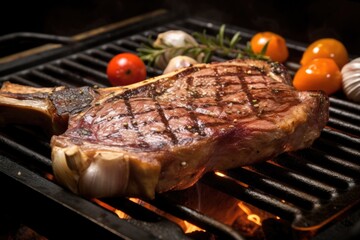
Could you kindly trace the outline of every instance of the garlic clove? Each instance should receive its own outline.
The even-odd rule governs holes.
[[[157,39],[154,41],[153,46],[156,47],[170,47],[168,46],[174,47],[193,46],[197,46],[198,44],[197,42],[192,36],[185,32],[180,30],[171,30],[158,34]]]
[[[87,156],[81,151],[79,147],[74,145],[65,149],[64,150],[65,155],[67,164],[70,169],[77,172],[81,172],[85,170],[89,166],[90,162]]]
[[[78,174],[74,171],[70,169],[67,163],[65,151],[67,150],[62,148],[56,147],[54,147],[51,154],[52,154],[52,160],[53,158],[52,166],[55,177],[60,184],[66,186],[73,192],[78,193],[77,184],[79,178]]]
[[[196,60],[190,57],[180,55],[182,56],[177,56],[171,59],[168,64],[163,73],[165,74],[182,68],[188,67],[194,64],[198,63]]]
[[[356,102],[360,102],[360,58],[356,58],[350,62],[345,65],[341,70],[342,75],[343,79],[342,81],[343,85],[343,90],[348,99],[353,101]]]
[[[128,186],[130,170],[129,164],[130,156],[122,153],[116,152],[97,152],[94,156],[91,163],[87,169],[82,173],[79,179],[78,186],[79,193],[85,196],[105,197],[114,196],[119,196],[124,194]]]
[[[54,147],[52,153],[53,164],[52,165],[55,177],[60,184],[68,187],[73,192],[81,195],[95,197],[121,196],[126,192],[128,185],[130,173],[130,168],[129,163],[132,158],[128,155],[120,152],[104,151],[99,151],[94,154],[87,155],[77,146],[64,148]]]

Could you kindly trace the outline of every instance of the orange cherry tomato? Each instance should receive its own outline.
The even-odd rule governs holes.
[[[303,54],[301,61],[300,60],[301,65],[304,65],[310,62],[312,59],[317,58],[333,58],[340,69],[348,62],[349,62],[349,58],[348,53],[344,45],[339,41],[335,39],[331,38],[324,38],[316,41],[309,45]]]
[[[112,58],[109,62],[107,66],[107,75],[110,82],[113,86],[122,86],[132,84],[146,79],[146,67],[144,63],[137,55],[130,53],[120,53]]]
[[[282,63],[286,61],[289,55],[288,48],[287,48],[285,39],[279,35],[272,32],[259,32],[253,36],[250,42],[251,47],[255,54],[256,53],[261,53],[262,50],[266,43],[269,42],[265,55],[269,57],[270,57],[271,60],[276,61]]]
[[[294,76],[293,83],[294,87],[299,90],[322,90],[329,95],[341,89],[342,85],[342,76],[338,66],[332,58],[315,58],[305,65],[301,66]]]

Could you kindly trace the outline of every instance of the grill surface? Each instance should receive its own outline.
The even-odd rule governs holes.
[[[238,231],[193,207],[184,204],[176,197],[178,193],[168,193],[157,196],[153,201],[136,203],[127,198],[115,199],[104,199],[100,201],[83,199],[68,192],[52,182],[49,138],[38,129],[19,126],[9,126],[0,129],[0,173],[1,185],[6,191],[7,198],[3,199],[5,214],[21,216],[21,221],[43,231],[45,235],[54,238],[66,237],[69,233],[90,239],[100,238],[115,239],[195,239],[213,234],[222,239],[244,239]],[[327,126],[311,148],[279,156],[264,163],[217,173],[208,173],[203,177],[198,185],[208,187],[266,212],[272,217],[263,220],[263,231],[275,223],[285,229],[282,236],[299,239],[309,239],[357,205],[360,199],[360,116],[360,106],[345,100],[344,96],[338,94],[330,98],[330,119]],[[72,87],[87,85],[105,87],[110,86],[105,73],[107,62],[116,54],[123,52],[136,52],[136,48],[161,32],[172,29],[179,29],[191,33],[195,31],[201,32],[205,29],[207,34],[214,35],[218,32],[220,24],[200,19],[189,18],[185,19],[150,24],[141,31],[136,32],[130,31],[104,37],[100,46],[97,40],[84,43],[80,46],[67,46],[51,55],[32,60],[39,65],[27,68],[18,63],[17,68],[2,71],[1,82],[7,81],[37,87],[61,85]],[[290,58],[286,65],[292,75],[299,66],[298,62],[305,48],[303,44],[288,40]],[[165,216],[170,215],[192,223],[207,231],[186,234],[174,223]],[[233,35],[237,30],[241,32],[242,40],[239,47],[244,47],[254,32],[234,26],[227,26],[226,34]],[[132,219],[120,219],[114,214],[113,209],[119,209]],[[148,78],[162,73],[159,69],[148,67]],[[222,61],[224,57],[214,56],[212,61]],[[9,74],[21,66],[23,70]],[[34,221],[33,216],[38,216],[40,220]],[[156,210],[148,210],[147,205]],[[67,222],[61,222],[62,216]]]

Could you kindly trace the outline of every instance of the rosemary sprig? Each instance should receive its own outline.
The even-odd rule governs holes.
[[[189,45],[180,47],[168,46],[154,47],[150,38],[147,44],[143,44],[137,50],[141,59],[151,65],[155,63],[158,58],[165,55],[173,57],[180,55],[185,55],[199,60],[198,56],[203,56],[200,60],[205,63],[209,62],[211,58],[215,53],[221,56],[231,58],[247,58],[268,60],[269,58],[263,54],[265,54],[268,44],[268,42],[259,54],[253,52],[248,41],[246,48],[240,48],[238,44],[241,40],[241,36],[240,32],[236,32],[231,38],[228,38],[225,33],[225,27],[224,23],[220,28],[218,33],[215,37],[213,36],[207,35],[205,29],[202,33],[196,32],[192,34],[198,43],[198,45]]]

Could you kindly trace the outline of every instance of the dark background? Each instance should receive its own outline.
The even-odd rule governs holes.
[[[278,33],[286,38],[302,42],[306,44],[323,37],[334,37],[343,42],[351,54],[360,56],[360,2],[353,0],[342,1],[338,0],[293,1],[267,0],[209,0],[205,1],[197,0],[184,0],[180,1],[172,0],[77,0],[47,1],[3,0],[0,9],[0,35],[21,31],[28,31],[70,36],[97,27],[161,8],[169,9],[171,12],[203,17],[223,23],[232,24],[257,31],[272,31]]]

